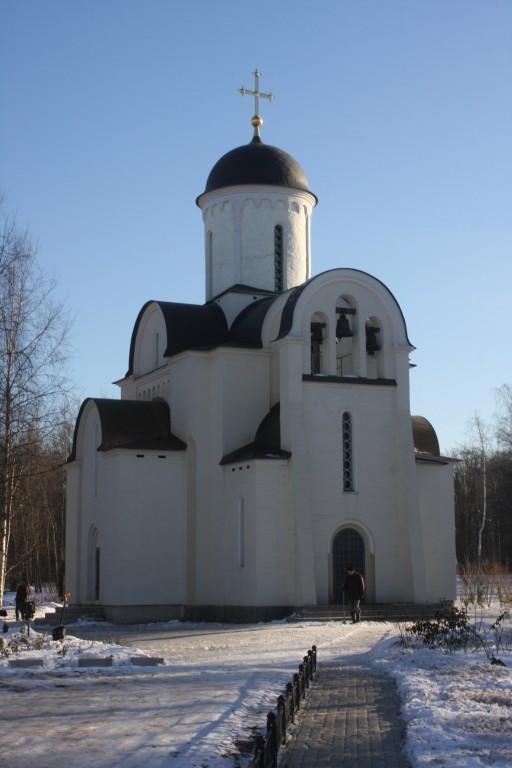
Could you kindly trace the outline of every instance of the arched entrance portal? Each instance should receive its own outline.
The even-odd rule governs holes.
[[[333,603],[339,605],[343,603],[343,586],[348,566],[352,564],[358,572],[362,574],[363,578],[366,578],[365,567],[365,543],[361,534],[356,530],[352,528],[345,528],[337,533],[333,541],[332,550],[333,579],[332,583],[333,587]]]

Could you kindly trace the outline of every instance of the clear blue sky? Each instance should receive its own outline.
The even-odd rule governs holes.
[[[476,409],[485,421],[493,417],[495,388],[512,380],[512,4],[511,0],[260,0],[256,3],[239,0],[0,0],[0,185],[10,207],[39,243],[39,259],[46,271],[58,277],[60,295],[76,315],[72,369],[80,396],[118,396],[111,383],[126,373],[131,332],[140,307],[149,299],[202,303],[204,299],[203,225],[195,199],[203,190],[209,170],[223,153],[251,140],[252,100],[237,93],[242,84],[252,89],[254,68],[261,70],[261,89],[276,94],[274,103],[262,102],[262,139],[291,153],[303,167],[319,200],[312,222],[313,273],[337,267],[353,267],[372,273],[389,287],[401,306],[415,350],[412,356],[411,408],[434,423],[444,452],[467,440],[467,424]]]

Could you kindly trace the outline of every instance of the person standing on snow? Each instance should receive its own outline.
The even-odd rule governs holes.
[[[20,584],[17,590],[15,600],[15,607],[16,619],[18,622],[21,613],[22,619],[23,617],[22,605],[28,600],[30,593],[30,586],[28,581]]]
[[[342,591],[346,592],[347,598],[349,602],[349,606],[352,619],[352,623],[360,622],[360,617],[361,613],[360,606],[360,601],[365,595],[365,585],[363,577],[360,573],[356,571],[352,565],[348,565],[347,574]]]

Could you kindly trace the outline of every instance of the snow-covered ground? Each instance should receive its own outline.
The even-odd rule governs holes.
[[[339,622],[238,625],[165,623],[128,627],[82,622],[67,627],[66,639],[53,642],[50,630],[30,629],[29,646],[20,641],[19,627],[13,622],[12,595],[6,595],[10,630],[1,636],[11,655],[0,655],[0,766],[23,768],[53,768],[57,765],[136,768],[226,768],[246,765],[251,754],[242,751],[257,727],[263,730],[267,714],[313,644],[317,646],[319,667],[326,659],[372,664],[395,678],[402,701],[402,715],[407,728],[406,749],[412,766],[441,765],[453,767],[512,766],[512,640],[508,620],[502,640],[509,645],[495,652],[508,666],[492,665],[485,650],[451,653],[401,645],[399,627],[388,623],[343,624]],[[79,668],[79,657],[112,657],[112,668]],[[153,667],[133,665],[131,656],[162,656],[166,664]],[[42,658],[44,667],[21,669],[8,664],[10,659]],[[482,632],[496,619],[498,605],[484,611]],[[48,606],[41,606],[37,611],[42,615]]]

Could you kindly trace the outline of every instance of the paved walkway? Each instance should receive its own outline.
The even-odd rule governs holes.
[[[328,663],[319,666],[317,680],[311,687],[295,740],[283,753],[282,768],[315,768],[322,766],[345,768],[409,768],[409,763],[403,752],[403,729],[399,716],[399,702],[394,680],[365,665]]]

